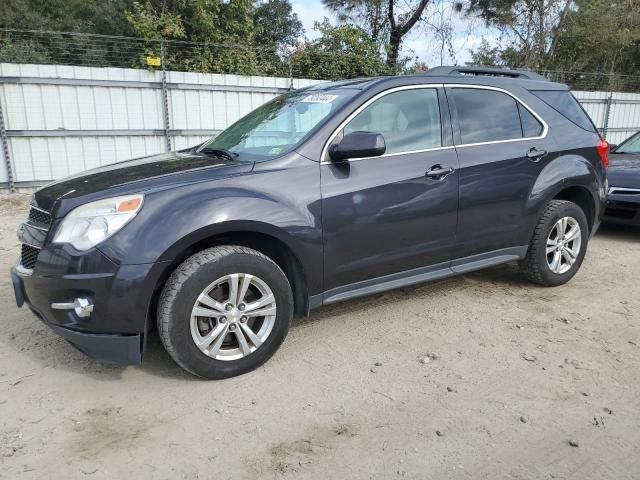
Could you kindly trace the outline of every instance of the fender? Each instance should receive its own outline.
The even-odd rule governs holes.
[[[588,193],[594,207],[593,216],[590,220],[592,224],[600,217],[604,200],[603,193],[605,189],[600,179],[606,175],[599,159],[595,159],[597,167],[580,153],[588,154],[584,148],[584,151],[561,155],[549,162],[542,170],[533,186],[526,205],[527,216],[533,219],[540,218],[548,202],[558,196],[563,191],[572,187],[579,187]],[[528,244],[538,222],[530,221],[522,244]]]
[[[210,237],[232,232],[262,233],[271,236],[285,243],[299,260],[308,279],[309,292],[321,290],[322,274],[322,244],[321,209],[318,164],[304,159],[298,167],[280,168],[265,168],[254,173],[208,182],[202,182],[162,191],[146,193],[144,206],[137,217],[124,227],[125,235],[115,235],[100,246],[100,250],[116,263],[124,265],[165,262],[170,262],[190,247]],[[317,189],[308,187],[317,184]]]

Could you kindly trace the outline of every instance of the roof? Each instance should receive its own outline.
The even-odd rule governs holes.
[[[433,68],[424,73],[405,75],[362,78],[323,83],[314,86],[309,89],[319,90],[339,88],[354,88],[363,90],[377,84],[389,82],[397,83],[403,79],[410,80],[414,83],[418,79],[425,83],[441,83],[445,84],[456,83],[464,83],[502,87],[515,86],[521,86],[530,90],[565,90],[569,88],[565,85],[554,83],[537,73],[523,70],[468,66],[464,67],[456,66],[445,66]]]

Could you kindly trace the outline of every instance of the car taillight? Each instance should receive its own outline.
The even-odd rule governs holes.
[[[609,159],[608,155],[610,150],[610,145],[604,139],[600,139],[596,147],[601,159],[601,161],[604,167],[607,168],[609,167]]]

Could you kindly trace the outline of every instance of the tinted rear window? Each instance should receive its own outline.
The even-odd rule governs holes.
[[[469,144],[522,138],[522,133],[517,103],[512,97],[504,93],[490,90],[478,89],[454,88],[452,91],[458,118],[461,140],[463,144]]]
[[[535,95],[572,122],[582,128],[589,131],[596,131],[594,126],[591,120],[573,95],[568,91],[530,91]]]
[[[525,138],[537,137],[541,135],[543,131],[543,127],[541,123],[534,117],[532,113],[520,104],[518,104],[518,108],[522,125],[522,133]]]

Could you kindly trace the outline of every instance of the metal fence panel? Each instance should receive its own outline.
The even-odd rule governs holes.
[[[606,133],[607,140],[614,144],[618,144],[636,132],[640,130],[640,94],[635,93],[578,91],[574,93],[601,132]]]
[[[88,169],[127,159],[166,151],[168,133],[172,148],[180,149],[200,143],[228,126],[242,116],[290,88],[300,88],[320,82],[316,80],[167,71],[163,82],[162,71],[126,68],[15,64],[0,64],[0,98],[7,134],[7,142],[14,181],[20,187],[40,184]],[[611,142],[618,143],[640,128],[640,94],[576,91],[575,94],[599,128]],[[4,155],[0,147],[0,187],[9,187],[9,182]],[[166,118],[163,92],[167,92]]]

